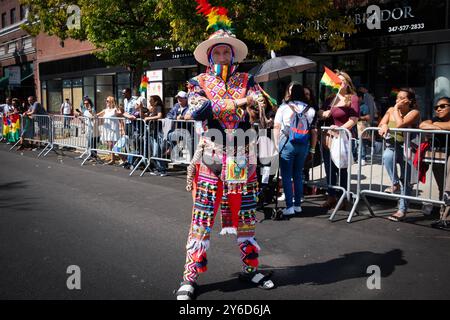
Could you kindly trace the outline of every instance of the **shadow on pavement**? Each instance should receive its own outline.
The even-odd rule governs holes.
[[[14,181],[16,182],[11,182],[0,184],[0,192],[2,195],[0,198],[0,208],[3,213],[7,213],[7,210],[24,211],[33,210],[33,203],[28,200],[33,200],[33,198],[28,197],[25,191],[28,185],[23,181]]]
[[[394,272],[396,267],[408,263],[403,257],[403,251],[399,249],[395,249],[384,253],[375,253],[367,251],[350,253],[329,261],[300,266],[292,266],[276,268],[261,266],[260,271],[274,271],[272,279],[277,287],[300,285],[326,285],[351,279],[362,278],[366,279],[373,274],[367,272],[367,268],[372,265],[379,266],[381,273],[381,277],[388,277]],[[237,279],[237,274],[234,274],[235,278],[226,281],[202,285],[198,288],[198,295],[211,291],[232,292],[248,289],[254,287],[250,284],[244,283]]]

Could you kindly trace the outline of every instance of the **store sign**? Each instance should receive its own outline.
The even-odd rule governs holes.
[[[370,36],[377,35],[386,35],[399,33],[416,32],[420,31],[441,29],[445,28],[445,3],[441,1],[419,1],[415,0],[403,1],[396,1],[394,0],[387,3],[379,4],[379,2],[363,7],[352,8],[349,12],[357,28],[360,35]]]
[[[149,82],[158,81],[162,81],[163,79],[163,70],[150,70],[152,71],[147,71],[147,75]]]
[[[9,84],[12,85],[20,85],[21,83],[21,71],[19,66],[10,66],[9,68],[8,66],[9,80]]]
[[[412,13],[413,7],[407,6],[400,8],[396,8],[392,10],[383,10],[377,5],[372,5],[367,7],[366,13],[362,15],[358,14],[355,15],[355,24],[358,25],[362,24],[365,19],[366,25],[369,30],[378,29],[382,29],[382,23],[392,20],[404,20],[415,17]]]

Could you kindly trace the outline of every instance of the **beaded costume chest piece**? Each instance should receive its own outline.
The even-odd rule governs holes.
[[[238,99],[245,98],[247,92],[248,74],[244,73],[234,73],[226,82],[221,78],[211,74],[203,73],[198,76],[198,80],[201,86],[204,90],[207,96],[212,102],[212,109],[214,117],[221,125],[225,129],[235,129],[238,127],[239,123],[243,121],[245,113],[241,108],[237,108],[232,101]]]

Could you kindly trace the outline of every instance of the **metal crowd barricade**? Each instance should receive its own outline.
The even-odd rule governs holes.
[[[130,120],[120,117],[95,117],[88,119],[91,123],[92,127],[88,126],[88,132],[87,137],[89,153],[88,157],[83,161],[82,165],[91,158],[98,158],[97,154],[110,154],[112,158],[116,155],[122,158],[123,162],[128,161],[133,168],[129,175],[132,176],[142,163],[145,163],[147,155],[146,130],[146,124],[142,119]]]
[[[381,161],[376,161],[378,137],[377,138],[379,128],[371,127],[364,129],[359,138],[359,155],[356,200],[350,212],[347,222],[351,222],[352,218],[361,199],[362,199],[368,208],[371,216],[375,215],[366,197],[368,195],[375,197],[387,198],[440,205],[444,205],[443,194],[448,164],[447,160],[449,156],[448,148],[450,131],[437,130],[401,129],[389,129],[389,134],[387,138],[382,140]],[[366,147],[363,142],[363,136],[369,142],[371,161],[363,168],[361,161],[361,154],[362,148]],[[399,187],[391,177],[398,180],[400,187],[399,193],[394,190]],[[425,152],[425,144],[428,144],[429,150]],[[438,184],[432,184],[434,179]],[[425,184],[421,183],[425,177]]]
[[[321,129],[320,136],[332,134],[334,142],[338,144],[338,146],[335,151],[339,153],[340,156],[338,162],[339,166],[336,166],[338,170],[337,174],[336,185],[331,185],[331,178],[333,162],[331,153],[333,153],[331,143],[328,150],[324,150],[324,146],[320,142],[320,151],[323,165],[316,166],[313,163],[310,170],[311,178],[306,185],[314,186],[325,189],[329,188],[338,190],[342,192],[337,204],[329,218],[330,221],[333,221],[335,216],[345,199],[351,202],[353,194],[351,190],[351,178],[353,158],[351,141],[352,139],[352,134],[348,129],[341,127],[332,128],[330,127],[322,126]],[[341,171],[345,169],[347,170],[347,182],[345,187],[341,185]],[[325,161],[329,162],[328,173],[326,170]],[[325,139],[319,139],[320,140],[325,141]],[[320,173],[316,173],[318,169]],[[345,161],[345,164],[340,162]],[[345,146],[347,150],[343,149]]]
[[[195,150],[196,140],[197,142],[199,137],[196,137],[195,126],[195,121],[191,120],[170,120],[172,124],[165,124],[169,121],[165,120],[167,121],[162,121],[162,130],[163,128],[162,137],[163,141],[166,140],[170,149],[170,159],[172,163],[177,164],[184,164],[188,165],[191,161],[191,159]]]
[[[148,162],[146,166],[141,174],[142,177],[150,167],[152,163],[152,161],[156,163],[160,166],[166,167],[169,162],[171,162],[171,146],[168,135],[171,130],[172,126],[172,120],[168,119],[160,119],[156,120],[151,120],[147,122],[146,131],[146,145],[148,152]]]
[[[2,141],[4,137],[3,136],[4,125],[3,121],[4,123],[4,118],[2,114],[0,114],[0,141]]]
[[[42,151],[38,155],[39,158],[43,153],[45,157],[54,147],[53,144],[53,123],[52,118],[48,115],[35,115],[30,116],[26,116],[22,115],[20,120],[21,122],[20,126],[21,130],[21,136],[25,142],[26,141],[45,144],[45,146]],[[20,141],[20,140],[9,149],[12,150]]]
[[[87,134],[89,123],[88,117],[80,116],[52,115],[53,123],[53,144],[59,146],[72,148],[84,150],[82,154],[79,158],[84,158],[84,156],[88,154],[89,150],[89,142],[87,138]]]

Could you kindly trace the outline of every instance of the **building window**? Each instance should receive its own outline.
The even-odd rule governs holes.
[[[15,24],[16,22],[16,9],[14,8],[10,10],[10,22],[11,24]]]
[[[72,97],[73,101],[71,101],[74,107],[77,107],[81,105],[82,104],[83,94],[83,81],[80,77],[80,79],[72,79]]]
[[[105,108],[106,104],[106,98],[109,96],[114,96],[113,83],[113,76],[111,75],[98,75],[100,76],[96,76],[96,97],[97,105],[96,103],[97,111],[98,112],[99,112]]]
[[[129,88],[131,87],[130,78],[130,73],[118,73],[116,79],[116,98],[118,102],[118,104],[123,104],[124,99],[121,93],[124,89]]]
[[[94,91],[95,85],[95,78],[91,76],[92,77],[84,77],[83,80],[83,98],[86,96],[90,98],[95,108],[96,104],[95,97],[95,89]]]
[[[28,9],[25,5],[20,5],[20,19],[22,20],[26,18]]]
[[[63,100],[61,101],[65,101],[66,98],[69,99],[69,102],[72,103],[72,91],[71,89],[72,85],[72,81],[70,80],[63,80],[62,84],[63,88],[62,90],[63,96]]]
[[[8,49],[8,53],[10,53],[10,54],[15,52],[16,48],[16,44],[15,42],[11,42],[10,44],[9,42]]]
[[[60,107],[62,103],[62,81],[60,80],[51,80],[47,81],[47,91],[48,107],[47,111],[51,113],[59,113],[60,111]]]
[[[41,84],[41,101],[42,105],[46,111],[47,109],[48,111],[47,94],[47,83],[46,81],[42,81]]]
[[[6,55],[6,53],[5,46],[0,46],[0,57]]]
[[[23,49],[27,49],[32,48],[32,38],[27,38],[23,39]]]
[[[6,13],[2,13],[1,18],[1,27],[4,28],[7,26],[6,17]]]

